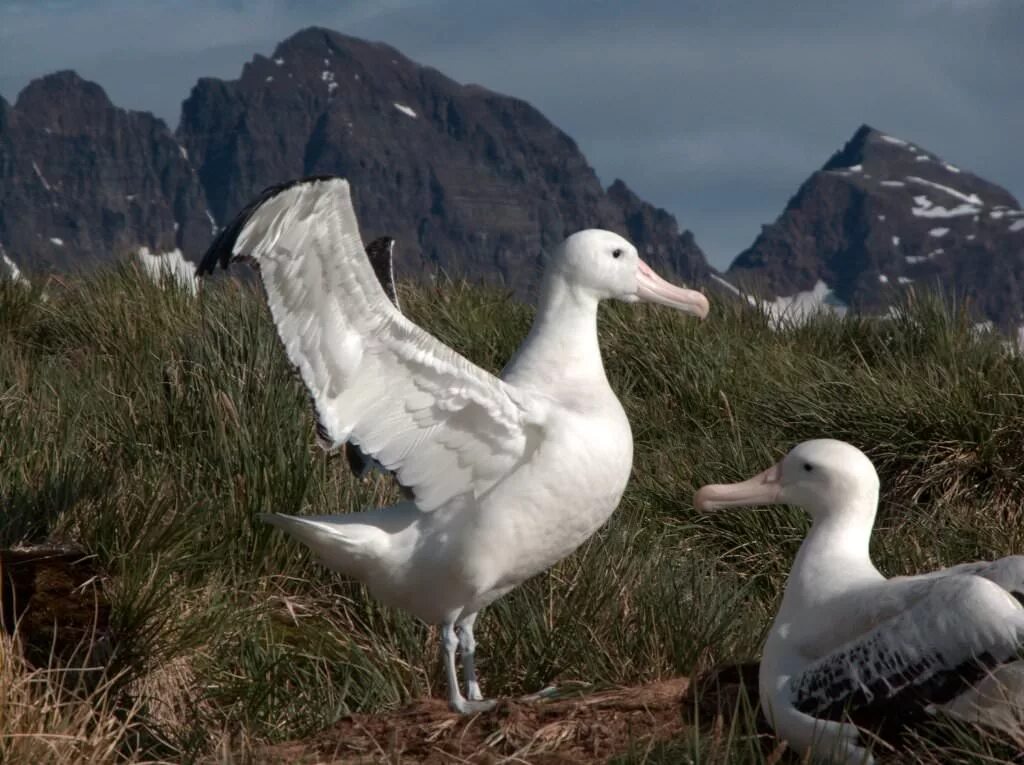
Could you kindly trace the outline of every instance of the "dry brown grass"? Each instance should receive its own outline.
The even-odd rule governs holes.
[[[124,761],[125,743],[132,738],[136,709],[119,704],[112,693],[116,679],[94,681],[77,670],[69,670],[58,667],[33,668],[21,657],[16,638],[0,633],[0,762],[63,765],[120,763]]]
[[[681,702],[689,684],[686,679],[680,678],[629,688],[565,692],[553,699],[506,699],[492,714],[464,717],[452,715],[440,699],[421,700],[392,715],[351,715],[312,738],[266,747],[254,752],[255,761],[281,765],[285,763],[364,764],[385,761],[438,765],[457,762],[488,763],[528,763],[570,765],[605,761],[630,749],[642,751],[680,734],[684,728]]]

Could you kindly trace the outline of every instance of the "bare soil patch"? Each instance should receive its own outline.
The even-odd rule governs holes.
[[[562,692],[559,698],[535,701],[511,699],[502,701],[497,708],[487,713],[465,717],[451,713],[442,699],[424,699],[392,714],[354,714],[308,740],[273,745],[254,753],[257,761],[271,763],[316,763],[321,764],[397,762],[425,765],[458,762],[478,763],[527,762],[539,765],[563,765],[604,762],[627,751],[641,751],[657,743],[677,736],[685,727],[682,702],[689,685],[688,678],[676,678],[634,687],[583,693]]]

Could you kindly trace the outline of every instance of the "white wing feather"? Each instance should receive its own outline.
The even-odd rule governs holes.
[[[428,512],[463,494],[482,495],[530,455],[539,443],[548,409],[546,400],[513,387],[473,364],[404,317],[386,297],[364,252],[346,180],[326,179],[295,184],[264,201],[245,223],[231,251],[235,257],[250,257],[258,264],[268,303],[288,358],[297,368],[312,397],[322,435],[331,449],[351,440],[397,475],[400,482],[413,489],[418,507]]]
[[[1011,555],[992,561],[980,561],[961,564],[916,576],[907,579],[934,579],[964,574],[974,575],[989,579],[1020,599],[1024,594],[1024,555]]]

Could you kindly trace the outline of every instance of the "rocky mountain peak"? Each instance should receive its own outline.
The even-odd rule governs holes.
[[[525,297],[540,274],[542,253],[573,231],[597,226],[629,235],[652,264],[667,276],[699,282],[710,269],[691,233],[681,231],[671,215],[643,201],[620,182],[606,192],[574,141],[526,102],[474,85],[463,85],[387,46],[312,26],[278,43],[270,56],[254,55],[235,80],[200,78],[185,101],[176,135],[151,114],[120,109],[111,103],[101,87],[70,72],[57,72],[28,84],[13,107],[0,100],[0,246],[26,271],[61,269],[89,260],[132,254],[149,264],[165,253],[172,264],[203,252],[218,222],[225,222],[267,186],[307,175],[335,174],[350,179],[364,238],[395,236],[397,267],[403,277],[431,277],[438,272],[501,283]]]
[[[283,57],[289,55],[316,60],[322,55],[329,57],[335,56],[364,64],[383,64],[387,63],[404,68],[416,69],[421,67],[395,48],[385,43],[349,36],[327,28],[313,26],[300,30],[276,45],[272,58]],[[372,66],[367,71],[383,74],[387,72],[387,67]]]
[[[102,259],[131,254],[144,245],[157,252],[185,249],[197,252],[210,236],[201,187],[185,154],[163,122],[148,113],[128,111],[113,105],[102,88],[72,72],[60,72],[35,80],[23,89],[13,107],[0,107],[0,241],[13,261],[26,271],[63,269],[97,258]]]
[[[344,35],[338,32],[318,27],[312,27],[300,31],[278,44],[270,57],[257,54],[244,66],[237,83],[242,86],[253,86],[260,91],[268,84],[273,89],[298,88],[312,88],[315,94],[322,97],[337,97],[339,88],[348,88],[355,82],[372,83],[378,87],[386,87],[395,80],[409,82],[421,67],[390,46]]]
[[[868,125],[864,124],[859,127],[843,147],[832,155],[821,169],[826,170],[843,169],[877,160],[882,161],[888,153],[895,152],[897,144],[884,140],[884,134]]]
[[[15,110],[21,113],[28,114],[54,132],[73,134],[89,127],[93,120],[80,120],[81,117],[103,114],[114,107],[103,88],[96,83],[83,79],[75,71],[65,70],[50,74],[32,81],[21,91],[15,103]]]
[[[952,183],[984,195],[987,203],[994,206],[1017,207],[1017,200],[1004,189],[988,181],[943,160],[927,150],[909,141],[889,135],[863,124],[843,148],[834,154],[822,168],[823,173],[829,171],[859,173],[861,181],[873,178],[887,181],[886,188],[900,188],[893,184],[900,179],[922,178],[934,183]]]
[[[938,289],[969,302],[978,317],[1012,329],[1024,321],[1024,215],[1017,200],[1004,189],[950,163],[922,147],[865,125],[802,185],[775,223],[765,226],[753,245],[738,256],[726,274],[762,297],[785,302],[801,295],[816,294],[837,304],[871,312],[884,312],[900,291],[918,286]]]
[[[386,235],[395,237],[398,272],[423,277],[438,272],[499,282],[525,295],[537,280],[542,253],[574,230],[598,226],[628,233],[627,214],[637,215],[644,202],[606,193],[574,141],[529,104],[476,86],[465,86],[428,67],[417,64],[389,46],[348,37],[329,30],[310,27],[281,42],[270,57],[254,56],[237,80],[202,79],[185,102],[178,136],[195,164],[215,220],[225,222],[265,187],[297,176],[339,174],[352,181],[354,201],[366,240]],[[673,275],[677,265],[688,273],[709,268],[695,243],[683,245],[674,222],[668,226],[653,208],[641,210],[651,224],[631,229],[651,237],[636,244],[651,248],[652,265]]]

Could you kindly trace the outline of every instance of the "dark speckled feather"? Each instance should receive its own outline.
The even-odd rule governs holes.
[[[890,741],[897,741],[904,730],[931,718],[930,709],[952,702],[1001,666],[1016,662],[1024,652],[1024,616],[1017,605],[1018,595],[1012,600],[993,582],[974,575],[956,574],[946,579],[920,580],[932,590],[907,610],[804,668],[789,681],[794,708],[815,718],[837,721],[848,719]]]
[[[842,653],[833,654],[829,665],[814,667],[795,680],[794,706],[800,711],[820,719],[839,721],[847,719],[891,742],[899,741],[904,731],[932,718],[927,711],[930,705],[947,703],[976,684],[996,667],[1014,660],[1012,655],[1000,661],[987,652],[951,668],[943,668],[941,654],[936,652],[911,664],[901,665],[900,658],[878,646],[861,643]],[[872,656],[872,671],[863,672],[864,663]]]

